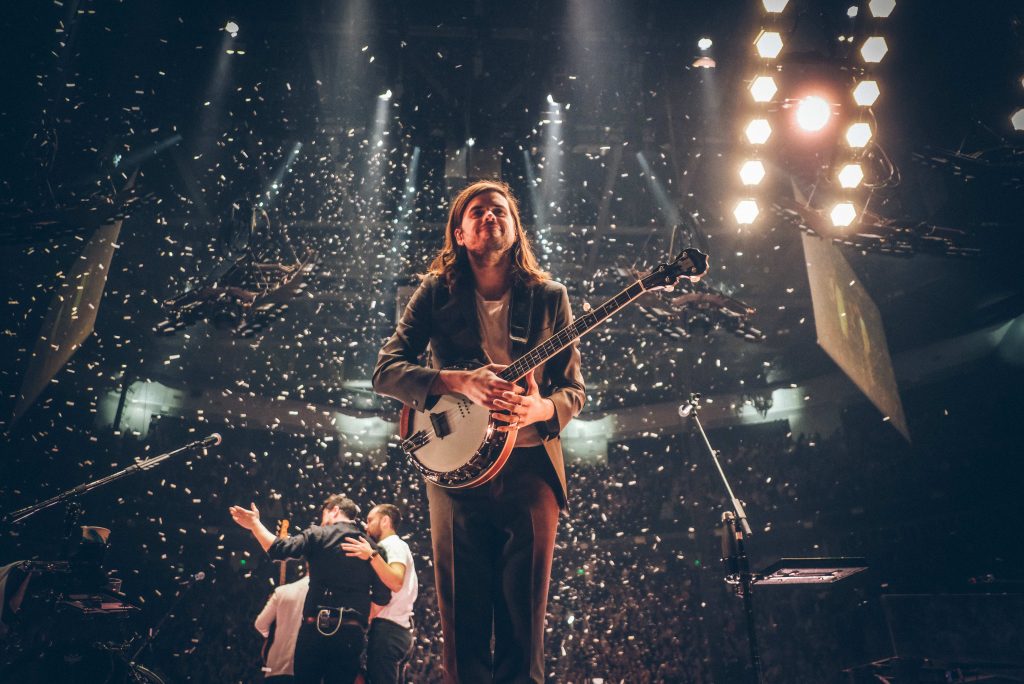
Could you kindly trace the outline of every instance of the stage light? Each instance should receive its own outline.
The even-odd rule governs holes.
[[[763,179],[766,173],[764,165],[760,160],[747,160],[741,167],[739,173],[743,185],[751,186],[758,185]]]
[[[389,89],[383,93],[379,95],[379,99],[385,101],[386,101],[390,100],[393,94],[391,90]]]
[[[738,202],[734,210],[734,215],[738,223],[746,225],[753,223],[759,214],[759,209],[755,200],[751,199],[743,199]]]
[[[855,148],[862,148],[867,145],[872,136],[870,125],[864,122],[859,122],[851,125],[847,131],[846,138],[848,145]]]
[[[750,86],[750,91],[753,98],[756,102],[767,102],[771,101],[778,89],[776,84],[773,78],[769,76],[761,76],[754,79]]]
[[[879,96],[880,92],[877,82],[872,80],[867,80],[859,83],[853,90],[853,96],[856,103],[861,106],[872,106]]]
[[[784,10],[788,3],[788,0],[763,0],[763,4],[766,11],[770,13],[780,13]]]
[[[707,37],[703,37],[698,40],[698,48],[703,51],[705,51],[711,48],[713,43],[711,39]]]
[[[1020,108],[1014,113],[1011,118],[1011,122],[1015,130],[1020,131],[1024,131],[1024,108]]]
[[[714,68],[716,64],[715,60],[710,57],[706,55],[702,55],[695,60],[692,65],[695,68]]]
[[[859,9],[857,5],[853,5],[848,8],[847,13],[848,18],[855,18],[859,13]]]
[[[231,35],[232,37],[236,36],[240,29],[239,25],[235,21],[230,21],[225,24],[224,31]]]
[[[756,40],[755,45],[759,54],[762,58],[769,59],[777,57],[783,47],[783,43],[779,33],[772,31],[762,31]]]
[[[764,144],[770,136],[772,131],[770,124],[766,119],[755,119],[749,123],[745,130],[745,134],[751,144],[757,145]]]
[[[815,96],[809,96],[802,99],[797,106],[796,113],[797,122],[801,129],[810,132],[820,131],[828,122],[832,112],[830,103],[821,97]]]
[[[869,4],[869,8],[873,17],[880,18],[886,18],[891,14],[895,7],[895,0],[870,0]]]
[[[839,173],[837,177],[840,183],[841,187],[851,189],[859,186],[863,179],[863,171],[859,164],[852,163],[844,166]]]
[[[856,209],[852,203],[848,202],[838,202],[831,211],[830,215],[833,225],[839,227],[844,227],[848,226],[855,220],[857,213]]]
[[[475,138],[471,137],[466,140],[466,146],[470,148],[475,146],[476,142]]]
[[[881,62],[888,50],[886,40],[880,36],[873,36],[866,39],[861,49],[861,54],[865,62],[872,63],[876,63]]]

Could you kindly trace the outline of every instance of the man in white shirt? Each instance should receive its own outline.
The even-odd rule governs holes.
[[[400,510],[392,504],[381,504],[372,508],[367,517],[366,532],[386,554],[387,561],[380,557],[365,540],[354,538],[342,545],[347,554],[367,560],[380,579],[392,592],[391,601],[377,612],[369,628],[367,650],[367,671],[370,684],[395,684],[400,681],[404,662],[410,657],[413,645],[412,628],[412,611],[418,592],[418,579],[409,545],[396,534],[401,518]]]
[[[299,580],[277,587],[256,619],[255,628],[265,638],[269,637],[271,625],[275,623],[273,642],[267,654],[264,669],[266,681],[289,681],[294,675],[294,658],[296,641],[302,620],[303,607],[309,587],[309,579],[308,575]]]

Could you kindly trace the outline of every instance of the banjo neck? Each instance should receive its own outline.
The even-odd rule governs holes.
[[[501,371],[497,375],[506,381],[515,382],[584,335],[599,326],[610,317],[647,291],[643,280],[638,280],[610,298],[598,307],[577,318],[571,323],[525,354]]]

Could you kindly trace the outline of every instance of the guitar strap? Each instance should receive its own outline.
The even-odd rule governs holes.
[[[536,288],[518,283],[512,289],[510,305],[509,326],[509,333],[512,349],[512,358],[517,359],[528,351],[526,345],[530,337],[534,296]]]

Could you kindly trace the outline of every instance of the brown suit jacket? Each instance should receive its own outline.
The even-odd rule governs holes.
[[[486,362],[486,357],[481,342],[473,290],[465,287],[452,292],[435,276],[426,276],[411,298],[394,333],[380,350],[373,376],[373,388],[379,394],[394,398],[414,409],[429,408],[435,398],[429,395],[429,390],[441,369],[460,362]],[[552,400],[556,411],[551,420],[536,425],[561,486],[559,498],[564,508],[567,497],[566,479],[559,433],[572,418],[579,414],[585,401],[585,389],[581,373],[579,345],[575,342],[544,362],[536,374],[541,395]],[[513,287],[510,312],[523,297],[533,297],[527,341],[524,345],[513,345],[513,358],[517,358],[571,323],[573,319],[565,287],[553,281],[547,281],[539,285]],[[421,365],[420,356],[425,350],[429,351],[427,366]]]

